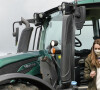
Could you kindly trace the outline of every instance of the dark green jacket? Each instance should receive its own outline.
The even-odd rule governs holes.
[[[88,89],[86,90],[97,90],[96,87],[96,76],[93,78],[90,77],[90,72],[93,70],[95,70],[96,74],[97,72],[96,67],[91,66],[91,60],[88,56],[88,58],[86,58],[85,62],[84,75],[85,79],[88,80]]]

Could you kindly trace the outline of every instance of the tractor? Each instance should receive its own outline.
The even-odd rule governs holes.
[[[13,36],[15,37],[15,41],[16,45],[18,45],[17,53],[15,54],[10,54],[4,57],[0,57],[0,90],[87,90],[88,86],[88,81],[84,79],[84,70],[85,60],[88,55],[91,51],[92,44],[95,39],[100,38],[100,29],[99,25],[100,11],[100,0],[80,0],[72,3],[62,2],[62,4],[58,6],[47,11],[38,13],[34,13],[33,18],[34,19],[25,19],[22,17],[20,21],[17,21],[13,23]],[[25,25],[25,27],[22,31],[19,40],[19,28],[17,27],[15,31],[15,24],[17,23],[20,25]],[[29,50],[30,42],[32,42],[32,49],[31,51]],[[30,24],[34,24],[32,28]]]

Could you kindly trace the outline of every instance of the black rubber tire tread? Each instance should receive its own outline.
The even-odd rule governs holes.
[[[18,84],[14,84],[4,85],[0,86],[0,90],[41,90],[39,88],[33,85],[28,85],[20,83]]]

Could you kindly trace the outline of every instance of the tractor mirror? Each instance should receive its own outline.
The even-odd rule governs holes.
[[[86,11],[85,6],[79,6],[81,7],[76,7],[75,12],[75,21],[76,29],[78,30],[82,29],[83,25],[85,22],[86,15]]]
[[[17,45],[19,33],[19,28],[16,28],[16,32],[13,32],[13,36],[15,37],[15,45]]]

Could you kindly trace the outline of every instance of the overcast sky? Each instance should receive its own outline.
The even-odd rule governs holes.
[[[15,45],[15,40],[12,35],[12,25],[14,21],[16,21],[20,20],[21,16],[22,17],[26,18],[24,19],[33,18],[33,13],[36,12],[43,12],[51,8],[55,7],[62,4],[61,3],[61,2],[66,1],[70,2],[71,1],[73,0],[0,0],[0,53],[11,52],[15,52],[17,51]]]

